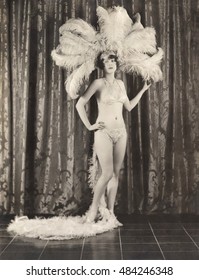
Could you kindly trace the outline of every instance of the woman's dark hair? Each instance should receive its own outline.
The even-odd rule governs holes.
[[[104,59],[101,58],[101,54],[102,54],[101,52],[97,58],[96,66],[100,68],[102,71],[104,68]],[[118,60],[118,57],[115,55],[111,54],[108,56],[108,59],[114,59],[118,68],[119,65]]]

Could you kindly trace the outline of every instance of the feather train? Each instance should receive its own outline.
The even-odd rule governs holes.
[[[85,216],[56,217],[45,219],[47,218],[40,218],[30,219],[26,216],[20,217],[16,217],[9,225],[7,229],[8,232],[14,232],[19,236],[23,236],[31,238],[37,238],[47,240],[64,240],[78,238],[82,238],[92,236],[108,231],[112,230],[117,227],[121,225],[116,218],[110,215],[103,218],[97,222],[90,223],[85,221]],[[103,212],[105,210],[100,210],[104,213],[101,214],[108,214]]]

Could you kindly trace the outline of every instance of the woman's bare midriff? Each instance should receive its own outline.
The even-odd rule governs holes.
[[[124,127],[125,127],[125,125],[122,113],[123,108],[123,104],[119,102],[116,102],[110,105],[109,104],[105,104],[101,102],[98,102],[98,115],[96,123],[97,122],[104,122],[107,129],[112,129]]]

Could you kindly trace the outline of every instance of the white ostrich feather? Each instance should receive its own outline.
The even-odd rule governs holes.
[[[62,44],[59,46],[58,53],[60,52],[66,55],[80,55],[88,55],[89,57],[89,53],[95,53],[95,54],[99,52],[100,50],[100,46],[97,44],[86,44],[77,43],[73,41],[63,40]]]
[[[107,10],[106,11],[103,7],[99,6],[98,6],[96,10],[96,11],[98,18],[98,23],[100,27],[100,29],[101,33],[103,28],[104,30],[104,27],[103,26],[106,21],[109,21],[109,18]]]
[[[147,64],[148,63],[155,64],[159,65],[163,57],[163,50],[160,48],[158,48],[158,49],[154,55],[150,56],[148,54],[135,52],[130,55],[131,56],[126,57],[126,59],[125,63],[130,65],[130,63],[137,63],[135,64],[143,63]]]
[[[121,7],[115,7],[109,10],[109,14],[104,8],[98,6],[97,10],[98,22],[99,24],[101,37],[107,39],[107,43],[109,42],[113,44],[113,42],[115,42],[122,41],[125,37],[131,30],[132,26],[132,21],[129,17],[125,9]]]
[[[114,7],[108,9],[108,10],[110,21],[114,27],[116,32],[121,32],[123,33],[123,37],[125,37],[131,30],[133,23],[132,19],[129,16],[126,10],[122,7],[118,6],[114,6]]]
[[[95,42],[96,44],[96,39],[91,42],[87,40],[83,37],[81,36],[77,36],[77,35],[72,33],[68,31],[66,32],[62,35],[60,37],[60,42],[61,46],[63,44],[67,45],[68,43],[73,44],[77,47],[78,45],[82,45],[83,47],[86,46],[92,46]]]
[[[151,79],[152,80],[155,82],[162,80],[162,72],[159,66],[157,65],[153,65],[152,64],[153,68],[149,67],[147,67],[143,64],[144,65],[138,64],[133,64],[129,72],[134,73],[138,75],[142,76],[142,78],[146,81]],[[148,66],[150,66],[149,64]]]
[[[100,163],[99,165],[99,160],[98,160],[94,145],[93,146],[93,151],[92,156],[93,157],[89,158],[89,162],[88,179],[88,183],[90,188],[94,190],[94,185],[95,187],[96,183],[100,176],[101,172]]]
[[[133,31],[124,39],[123,44],[123,49],[124,55],[128,54],[128,53],[136,51],[142,53],[152,53],[150,54],[156,53],[156,39],[155,35],[156,35],[154,28],[152,28],[148,27],[138,31]]]
[[[96,55],[100,52],[99,45],[95,38],[94,42],[91,42],[84,37],[82,37],[83,30],[79,30],[79,35],[70,32],[70,25],[66,24],[65,23],[65,27],[61,29],[63,34],[60,38],[60,45],[55,49],[57,50],[53,50],[51,54],[53,59],[56,63],[58,66],[66,68],[68,70],[73,70],[75,69],[89,60],[95,60]],[[78,22],[82,29],[82,25],[83,20],[73,20],[72,23],[74,23],[72,30],[74,29],[74,25],[78,27]],[[87,23],[86,26],[88,30],[90,27]]]
[[[51,55],[57,66],[63,67],[68,70],[73,70],[80,66],[80,65],[84,63],[87,58],[86,55],[65,55],[61,53],[57,53],[56,49],[51,52]]]
[[[60,39],[61,44],[55,49],[57,50],[53,50],[51,54],[53,59],[56,63],[56,65],[63,67],[69,70],[72,70],[82,64],[86,62],[84,61],[95,59],[95,58],[100,51],[100,48],[98,43],[92,44],[86,41],[82,38],[70,33],[71,32],[67,32],[64,37]]]
[[[92,52],[92,47],[90,46],[86,46],[86,45],[81,48],[81,44],[77,44],[76,48],[74,43],[70,44],[68,41],[66,45],[62,44],[60,47],[61,52],[66,55],[72,55],[70,56],[79,55],[84,55],[88,53],[89,53],[90,49]]]
[[[86,45],[82,45],[82,49],[81,46],[81,44],[78,44],[76,48],[74,44],[67,43],[67,44],[60,45],[59,50],[58,48],[58,53],[62,53],[62,54],[74,56],[75,55],[88,55],[89,57],[89,53],[92,53],[93,55],[93,51],[95,54],[98,50],[98,49],[92,46]]]
[[[145,28],[143,26],[141,23],[142,22],[135,22],[132,27],[131,32],[136,31],[140,31]]]
[[[59,30],[60,34],[64,35],[66,31],[67,32],[69,31],[71,32],[78,36],[82,36],[85,40],[92,42],[91,41],[95,40],[96,31],[93,27],[83,20],[81,19],[69,19],[66,23],[59,28]]]
[[[95,60],[87,60],[85,63],[80,66],[75,70],[72,73],[67,79],[65,83],[65,86],[66,90],[72,99],[74,99],[78,97],[78,94],[77,94],[81,86],[84,82],[88,80],[91,73],[95,68]]]
[[[159,48],[157,53],[150,57],[147,54],[135,53],[133,55],[129,56],[124,60],[122,66],[121,64],[121,69],[126,72],[131,73],[135,72],[136,74],[140,75],[146,80],[152,79],[155,83],[156,82],[162,79],[162,72],[159,66],[163,56],[163,52],[161,48]]]

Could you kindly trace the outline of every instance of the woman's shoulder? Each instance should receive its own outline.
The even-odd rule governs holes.
[[[102,87],[103,83],[102,85],[103,81],[103,79],[96,79],[94,80],[93,80],[89,87],[91,90],[92,88],[92,92],[96,93],[100,91]]]
[[[100,78],[93,80],[92,84],[99,85],[101,85],[104,81],[104,79],[103,78]]]
[[[96,89],[96,90],[101,88],[104,84],[104,79],[102,78],[97,78],[99,79],[95,79],[92,83]]]
[[[95,79],[94,81],[99,84],[105,83],[104,82],[104,78],[97,78],[99,79]]]

